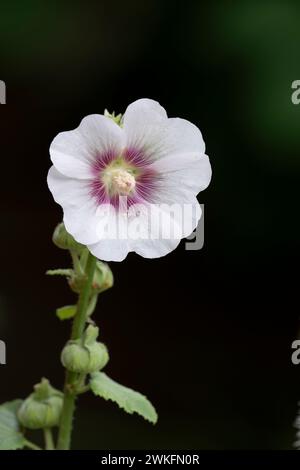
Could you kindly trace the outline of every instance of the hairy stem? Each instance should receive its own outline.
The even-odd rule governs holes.
[[[78,255],[75,250],[70,250],[70,254],[72,259],[73,267],[76,273],[79,274],[84,274],[83,271]]]
[[[79,390],[78,388],[77,393],[79,395],[85,393],[90,390],[90,385],[86,385],[82,386]]]
[[[30,441],[26,440],[25,441],[25,445],[24,443],[25,447],[26,447],[31,450],[42,450],[41,448]]]
[[[64,389],[64,400],[58,437],[58,443],[57,448],[60,450],[66,450],[70,449],[73,415],[74,415],[76,394],[75,387],[79,375],[73,372],[66,371],[66,375]],[[84,286],[79,296],[77,307],[77,312],[73,322],[73,325],[71,335],[71,340],[77,340],[82,336],[87,318],[87,313],[91,291],[92,284],[96,265],[96,258],[90,253],[89,253],[85,270],[87,278]]]
[[[53,437],[51,428],[44,428],[44,432],[45,448],[47,450],[54,450],[55,448],[53,440]]]

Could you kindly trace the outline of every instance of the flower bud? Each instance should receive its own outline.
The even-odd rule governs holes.
[[[106,346],[102,343],[96,341],[99,332],[98,328],[91,325],[89,325],[84,334],[82,339],[68,342],[64,348],[61,355],[61,360],[65,368],[70,371],[78,373],[92,373],[101,370],[107,364],[109,357]]]
[[[112,272],[108,264],[101,261],[97,261],[94,277],[92,285],[93,290],[97,292],[98,293],[100,293],[112,287],[114,281]]]
[[[67,231],[65,227],[63,222],[59,224],[58,224],[55,229],[52,238],[54,244],[61,249],[74,250],[80,253],[84,247],[84,246],[75,241],[75,240]]]
[[[80,294],[81,290],[82,290],[86,283],[86,279],[87,279],[85,275],[79,275],[74,272],[73,273],[68,279],[68,283],[72,291],[78,294]]]
[[[58,390],[52,387],[47,379],[43,379],[40,383],[34,386],[34,392],[27,398],[23,402],[18,412],[18,419],[23,426],[29,429],[36,429],[47,428],[59,425],[59,422],[63,404],[63,394]]]
[[[92,285],[93,292],[99,294],[112,287],[114,281],[112,272],[108,264],[101,261],[97,261],[93,280]],[[74,292],[79,294],[85,285],[86,283],[86,275],[79,275],[75,272],[68,280],[69,286]]]
[[[90,358],[89,351],[85,347],[80,345],[77,341],[69,341],[64,348],[61,354],[61,361],[66,369],[73,372],[84,373],[87,371],[89,364]]]
[[[98,342],[95,342],[95,343],[89,346],[87,346],[89,350],[90,356],[90,360],[88,370],[89,374],[100,370],[104,368],[108,362],[109,361],[109,357],[108,352],[106,346],[102,343]]]

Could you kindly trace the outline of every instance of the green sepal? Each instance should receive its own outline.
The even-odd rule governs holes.
[[[103,398],[106,400],[110,400],[118,404],[118,406],[128,413],[131,414],[135,412],[142,416],[145,419],[154,424],[157,422],[158,417],[155,409],[148,399],[142,394],[124,386],[116,382],[110,378],[103,372],[96,372],[91,375],[90,386],[91,389],[94,394]]]
[[[94,343],[97,339],[99,335],[99,329],[98,327],[93,325],[89,325],[86,329],[83,334],[83,343],[86,347],[87,346]]]
[[[121,127],[122,127],[123,123],[123,121],[122,123],[123,118],[122,114],[118,114],[116,117],[114,110],[113,113],[109,113],[109,112],[106,108],[104,111],[104,116],[105,116],[111,119],[117,124]]]

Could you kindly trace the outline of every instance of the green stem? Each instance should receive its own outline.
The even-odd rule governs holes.
[[[44,428],[44,432],[45,448],[47,450],[54,450],[55,448],[53,440],[52,432],[51,428]]]
[[[31,442],[27,440],[25,440],[25,445],[24,443],[25,447],[26,447],[32,450],[43,450],[40,447]]]
[[[59,431],[57,448],[60,450],[68,450],[70,447],[73,417],[75,409],[75,403],[76,393],[73,391],[79,375],[73,372],[66,371],[66,375],[64,389],[64,400]],[[71,340],[77,340],[82,336],[87,318],[87,310],[88,308],[95,268],[96,268],[96,258],[90,253],[89,253],[86,266],[86,272],[87,280],[79,296],[77,307],[77,312],[73,324],[71,336]]]
[[[72,259],[73,267],[76,273],[80,275],[84,274],[83,271],[78,255],[75,250],[70,250],[70,254]]]
[[[93,294],[91,297],[87,311],[87,316],[90,317],[93,313],[97,304],[98,296],[98,294]]]
[[[82,386],[79,390],[78,388],[77,393],[79,395],[85,393],[90,390],[90,385],[86,385]]]

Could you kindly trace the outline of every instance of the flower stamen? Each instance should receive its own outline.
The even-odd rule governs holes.
[[[120,161],[114,164],[109,166],[105,169],[101,175],[101,178],[107,189],[108,193],[112,195],[115,194],[124,195],[126,196],[133,192],[136,186],[136,180],[134,175],[130,168],[126,167],[120,167]]]
[[[123,169],[116,169],[111,171],[111,183],[112,187],[115,192],[120,194],[127,195],[133,191],[135,187],[136,183],[135,177],[127,171]]]

